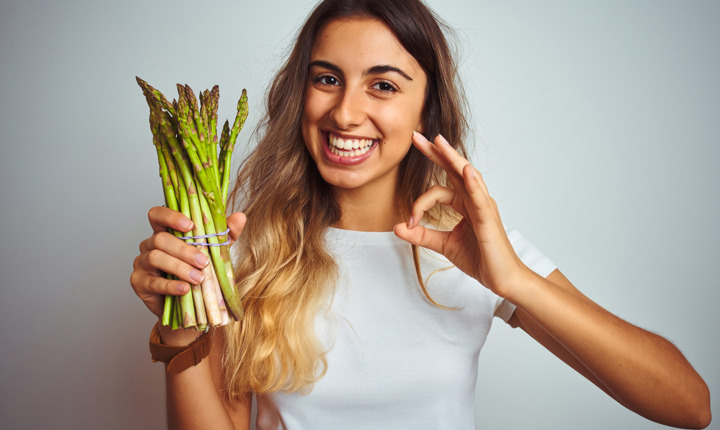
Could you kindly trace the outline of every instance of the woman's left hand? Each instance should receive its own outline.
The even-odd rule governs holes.
[[[485,286],[500,296],[505,297],[512,296],[514,288],[522,284],[523,279],[529,275],[530,271],[520,260],[515,253],[505,232],[495,201],[490,195],[478,171],[463,157],[440,135],[436,137],[433,144],[416,131],[413,137],[413,144],[427,157],[446,172],[452,188],[435,185],[419,197],[412,206],[410,219],[407,223],[397,224],[394,229],[397,236],[413,244],[425,247],[442,254],[461,270],[476,279]],[[424,213],[437,204],[449,205],[462,216],[462,220],[450,231],[439,231],[419,225]]]
[[[628,408],[650,419],[667,425],[685,428],[706,428],[711,420],[710,394],[706,384],[675,346],[663,338],[625,322],[582,295],[560,272],[555,271],[546,279],[537,276],[519,260],[507,238],[496,206],[478,172],[439,135],[432,144],[416,132],[413,138],[414,145],[433,162],[446,171],[452,188],[435,186],[420,196],[412,206],[410,222],[395,225],[395,235],[409,242],[441,253],[460,269],[517,306],[514,322],[552,352]],[[438,203],[451,206],[464,217],[451,231],[438,231],[418,225],[423,213]]]

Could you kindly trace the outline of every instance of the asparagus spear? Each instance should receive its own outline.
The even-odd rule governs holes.
[[[229,185],[229,181],[231,158],[236,140],[239,133],[243,127],[248,114],[248,107],[247,94],[244,89],[237,105],[237,112],[235,120],[224,147],[222,147],[220,157],[221,169],[223,173],[222,178],[222,187],[221,191],[223,201],[226,201]],[[226,132],[224,128],[223,133]]]
[[[163,149],[162,139],[159,133],[157,133],[159,127],[158,116],[159,113],[157,109],[151,109],[150,120],[151,128],[153,131],[153,141],[157,152],[159,167],[159,173],[163,183],[163,189],[167,206],[174,210],[179,210],[175,191],[177,188],[177,178],[170,173],[174,173],[174,167],[171,163],[169,168]],[[185,327],[197,326],[196,314],[193,300],[190,291],[181,297],[181,310],[183,325]],[[180,233],[173,231],[176,236],[180,236]]]

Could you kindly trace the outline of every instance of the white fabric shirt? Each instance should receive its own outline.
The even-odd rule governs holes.
[[[336,429],[474,429],[473,414],[478,354],[486,339],[494,315],[508,321],[515,307],[451,265],[444,257],[427,250],[421,250],[421,267],[424,278],[440,268],[425,282],[431,297],[440,304],[456,308],[452,310],[437,308],[426,299],[417,281],[410,246],[390,232],[364,232],[330,229],[327,235],[328,247],[338,262],[340,277],[329,313],[318,316],[316,327],[319,336],[329,350],[327,372],[308,395],[278,392],[257,397],[258,412],[256,424],[258,430]],[[544,277],[557,268],[518,233],[511,231],[508,236],[517,254],[528,267]]]

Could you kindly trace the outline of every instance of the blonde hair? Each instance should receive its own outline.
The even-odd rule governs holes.
[[[327,369],[326,353],[314,330],[315,317],[331,300],[337,273],[336,263],[326,248],[324,240],[327,228],[340,219],[340,209],[306,149],[301,136],[302,109],[312,45],[320,29],[330,21],[345,17],[371,17],[383,21],[422,67],[428,78],[422,121],[425,135],[432,136],[442,133],[461,154],[466,155],[463,143],[467,126],[464,114],[464,99],[452,55],[437,18],[420,0],[389,1],[377,0],[325,0],[316,7],[302,28],[287,61],[277,74],[267,94],[267,112],[260,128],[262,138],[240,169],[232,196],[234,207],[243,209],[248,219],[243,235],[236,245],[238,257],[235,267],[235,277],[245,311],[244,320],[227,327],[224,369],[228,395],[233,398],[248,392],[264,393],[278,390],[308,392]],[[412,147],[401,163],[397,189],[399,214],[406,216],[413,201],[432,184],[447,184],[445,173]],[[438,207],[426,214],[426,220],[438,224],[456,218],[448,208]],[[414,258],[420,287],[431,302],[420,274],[417,250],[414,246]]]

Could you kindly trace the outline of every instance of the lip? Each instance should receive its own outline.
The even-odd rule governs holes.
[[[365,153],[361,155],[350,157],[345,157],[337,155],[331,152],[329,145],[329,136],[330,132],[326,131],[322,132],[323,142],[323,153],[325,158],[332,163],[348,166],[360,164],[367,160],[371,156],[378,145],[379,140],[374,139],[370,149]],[[342,138],[362,138],[362,137],[339,135],[341,134],[333,133]]]

